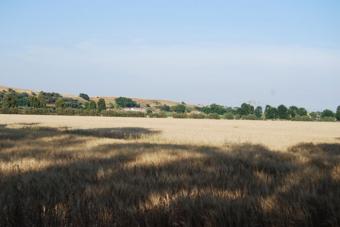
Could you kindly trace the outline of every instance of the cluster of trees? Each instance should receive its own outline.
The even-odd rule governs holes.
[[[8,89],[10,90],[4,92],[4,91],[0,92],[0,107],[3,108],[27,107],[42,108],[46,107],[46,99],[44,98],[43,93],[39,93],[39,95],[33,94],[34,95],[30,95],[27,93],[18,93],[12,89]]]
[[[338,106],[336,112],[328,109],[321,112],[308,112],[305,108],[301,107],[280,105],[276,107],[268,105],[263,109],[260,105],[256,107],[248,103],[244,103],[239,107],[226,107],[221,105],[213,104],[202,107],[195,107],[189,106],[184,103],[170,106],[166,104],[151,108],[148,104],[146,113],[138,113],[131,111],[121,111],[126,108],[140,107],[140,104],[130,98],[122,97],[115,98],[115,103],[109,103],[109,109],[104,98],[99,98],[97,102],[90,98],[87,94],[81,93],[78,98],[74,98],[64,97],[58,93],[40,92],[37,94],[19,93],[11,89],[0,92],[0,112],[5,113],[45,114],[93,115],[117,116],[162,117],[166,117],[171,116],[175,118],[194,118],[201,119],[205,118],[216,119],[247,119],[251,120],[262,119],[268,119],[272,120],[279,119],[286,120],[309,121],[333,121],[340,120],[340,106]]]
[[[118,97],[120,98],[116,98],[115,101],[118,106],[122,108],[129,108],[136,107],[140,107],[140,105],[136,102],[134,101],[130,98],[122,97]]]
[[[107,110],[107,106],[105,101],[103,98],[99,98],[97,102],[91,99],[87,94],[81,93],[79,95],[80,98],[74,98],[64,97],[58,93],[50,92],[43,92],[29,94],[25,92],[21,93],[14,91],[16,90],[9,89],[6,91],[0,91],[0,108],[3,110],[0,112],[21,112],[14,109],[17,108],[26,108],[25,112],[37,112],[30,109],[30,108],[51,109],[50,111],[41,110],[38,112],[45,113],[53,113],[53,108],[57,110],[62,114],[63,110],[70,112],[71,109],[77,109],[76,113],[79,113],[79,110],[85,113],[97,112],[101,112]],[[124,97],[118,97],[115,101],[117,108],[140,107],[140,105],[131,99]],[[115,105],[111,104],[112,108]]]
[[[213,104],[203,107],[197,109],[206,114],[218,114],[221,118],[234,119],[268,119],[272,120],[276,119],[287,120],[305,120],[303,121],[314,120],[333,121],[337,120],[340,121],[340,105],[337,109],[336,113],[328,109],[321,112],[308,112],[305,108],[293,106],[287,107],[284,105],[280,105],[277,107],[275,107],[268,105],[264,109],[260,106],[255,107],[250,104],[244,103],[239,107],[234,108],[221,106],[222,105]]]

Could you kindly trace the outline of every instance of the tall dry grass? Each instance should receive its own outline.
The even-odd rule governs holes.
[[[299,144],[283,152],[269,149],[261,145],[251,144],[232,144],[221,146],[198,146],[194,144],[170,144],[163,141],[148,140],[148,136],[154,135],[160,132],[144,128],[115,128],[70,130],[65,128],[50,128],[37,125],[22,125],[14,129],[3,124],[0,128],[0,226],[340,226],[340,144]]]

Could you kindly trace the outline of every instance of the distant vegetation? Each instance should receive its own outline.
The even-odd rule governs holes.
[[[141,106],[130,98],[122,97],[120,97],[115,100],[117,105],[120,107],[124,108],[139,107]]]
[[[274,120],[278,119],[282,120],[303,121],[340,121],[340,106],[338,106],[336,112],[326,109],[320,112],[309,112],[303,107],[292,106],[288,107],[284,105],[274,106],[267,105],[264,109],[260,106],[254,106],[245,102],[239,107],[227,107],[216,104],[201,107],[188,105],[183,102],[179,104],[170,106],[165,104],[157,106],[142,105],[130,98],[124,97],[117,97],[114,102],[106,103],[106,99],[100,98],[97,100],[90,98],[87,94],[81,93],[76,98],[64,97],[58,93],[42,92],[29,94],[24,92],[20,93],[12,89],[7,89],[9,90],[0,92],[0,113],[15,114],[45,114],[68,115],[112,116],[129,117],[148,117],[163,118],[167,117],[182,118],[207,119],[233,119],[256,120]]]

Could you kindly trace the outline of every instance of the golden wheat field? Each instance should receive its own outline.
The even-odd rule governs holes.
[[[266,121],[243,121],[175,119],[121,118],[11,115],[0,115],[0,226],[340,226],[340,123]]]

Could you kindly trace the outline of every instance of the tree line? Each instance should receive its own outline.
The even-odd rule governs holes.
[[[183,102],[179,104],[170,106],[168,105],[158,105],[153,106],[140,104],[130,98],[122,97],[118,97],[111,103],[106,103],[105,99],[99,97],[97,100],[91,99],[86,93],[80,93],[78,98],[64,97],[58,93],[50,92],[42,92],[29,94],[24,92],[20,93],[8,88],[8,90],[0,92],[0,113],[42,114],[88,115],[119,116],[148,117],[161,117],[188,118],[205,119],[203,118],[216,119],[235,119],[258,120],[274,120],[278,119],[282,120],[305,121],[340,121],[340,106],[338,106],[336,112],[328,109],[318,112],[309,112],[303,107],[279,105],[278,107],[267,105],[264,109],[260,106],[254,106],[245,102],[239,107],[227,107],[217,104],[213,104],[201,107],[188,105]],[[129,108],[142,108],[145,112],[129,111]]]

